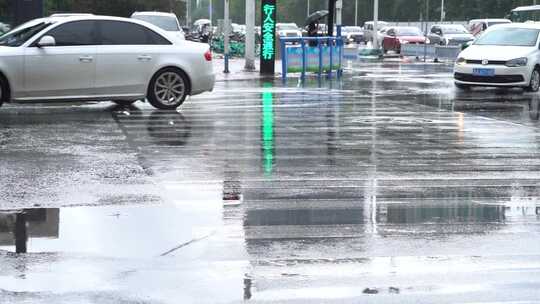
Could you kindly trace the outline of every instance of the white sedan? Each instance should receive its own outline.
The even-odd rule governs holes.
[[[185,41],[180,44],[174,44],[161,29],[145,22],[130,19],[90,15],[91,16],[53,17],[33,20],[0,37],[0,102],[71,101],[102,101],[111,100],[124,105],[146,98],[154,107],[162,109],[174,109],[181,105],[188,95],[194,95],[213,90],[215,78],[211,61],[212,57],[208,45]]]
[[[540,24],[507,24],[491,27],[470,46],[459,55],[454,68],[454,76],[456,87],[464,89],[474,86],[522,87],[529,91],[537,92],[540,87],[540,41],[539,37],[540,29]]]

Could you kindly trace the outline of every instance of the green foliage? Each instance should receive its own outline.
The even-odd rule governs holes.
[[[175,0],[45,0],[45,11],[47,15],[56,12],[90,12],[98,14],[129,16],[132,12],[145,10],[174,11],[183,22],[185,17],[186,2]],[[473,18],[504,17],[514,7],[533,4],[534,0],[446,0],[446,20],[468,20]],[[380,0],[380,19],[390,21],[417,21],[429,15],[429,19],[436,20],[440,17],[440,0],[429,0],[429,11],[427,7],[428,0]],[[278,10],[277,14],[278,22],[295,22],[302,26],[307,15],[307,0],[278,0]],[[213,20],[215,25],[217,19],[222,19],[224,0],[199,0],[200,6],[196,5],[197,0],[187,0],[192,2],[192,20],[203,18],[209,18],[209,2],[213,2]],[[245,23],[245,0],[230,0],[230,16],[234,23]],[[373,0],[358,0],[358,23],[361,24],[365,21],[372,19],[373,7]],[[343,23],[347,25],[354,24],[355,14],[355,0],[343,0]],[[9,3],[16,0],[0,0],[0,20],[5,20],[9,15]],[[310,0],[310,12],[322,9],[327,9],[328,0]],[[260,23],[260,0],[256,0],[257,6],[257,24]]]

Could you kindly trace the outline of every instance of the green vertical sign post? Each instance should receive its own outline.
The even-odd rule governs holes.
[[[262,23],[261,30],[261,34],[262,40],[260,56],[260,73],[264,75],[273,75],[275,71],[276,43],[276,0],[263,0],[261,7],[261,19]]]

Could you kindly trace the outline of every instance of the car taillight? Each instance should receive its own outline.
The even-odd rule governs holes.
[[[208,52],[205,52],[204,56],[207,62],[208,61],[212,61],[212,54],[210,50],[206,51]]]

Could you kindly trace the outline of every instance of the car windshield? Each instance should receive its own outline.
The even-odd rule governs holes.
[[[51,22],[37,21],[31,21],[20,26],[7,33],[0,37],[0,46],[17,47],[22,45],[36,34],[40,32],[52,24]]]
[[[397,36],[423,36],[422,32],[417,28],[397,28],[396,30]]]
[[[180,29],[176,18],[171,16],[167,16],[145,15],[136,15],[132,17],[132,18],[148,22],[166,31],[180,31]]]
[[[451,27],[442,27],[442,30],[444,34],[468,34],[469,32],[462,26],[453,26]]]
[[[540,30],[536,29],[522,28],[502,28],[489,31],[484,34],[476,40],[475,45],[484,45],[507,46],[526,46],[530,47],[536,45],[538,37]]]

